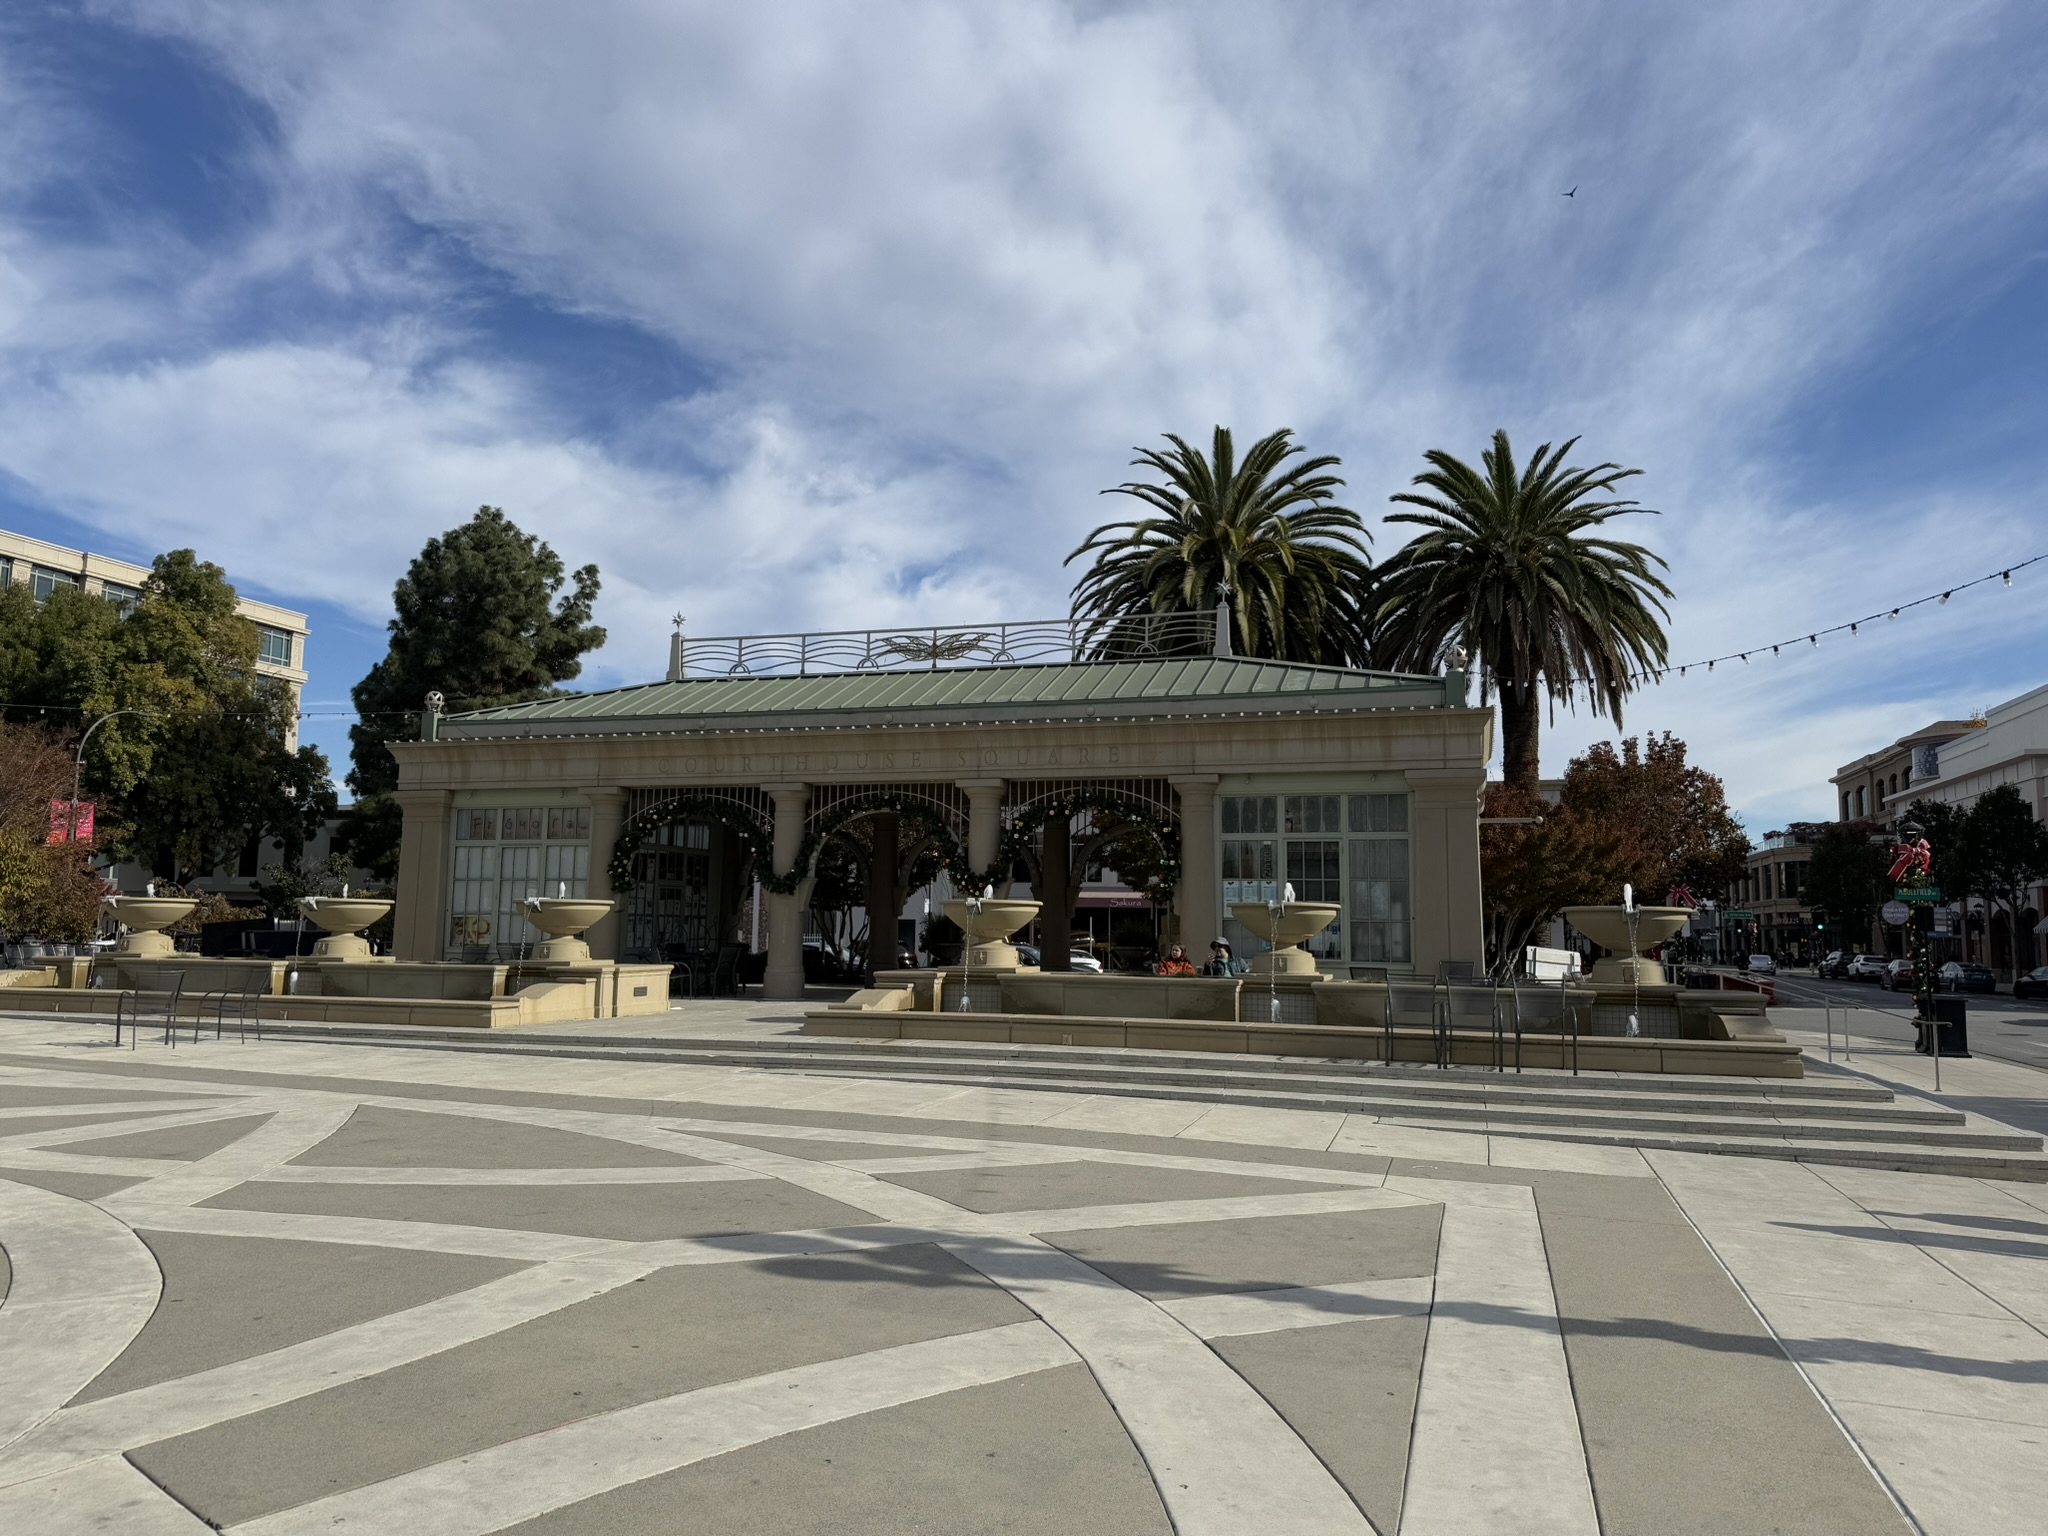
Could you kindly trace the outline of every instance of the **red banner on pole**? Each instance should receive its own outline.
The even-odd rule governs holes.
[[[96,803],[53,799],[50,802],[50,819],[47,842],[52,845],[74,840],[84,842],[92,840],[95,834]]]

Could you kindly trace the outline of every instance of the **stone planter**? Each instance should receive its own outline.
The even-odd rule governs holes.
[[[1021,964],[1015,947],[1008,942],[1010,936],[1030,922],[1040,910],[1040,902],[986,898],[979,901],[980,912],[971,911],[964,897],[943,902],[943,912],[968,936],[963,961],[968,970],[1018,970]]]
[[[530,925],[549,936],[536,950],[532,958],[537,963],[563,963],[588,962],[592,959],[587,942],[579,936],[614,910],[615,902],[609,899],[528,897],[520,907]]]
[[[308,897],[299,900],[301,911],[327,932],[329,936],[317,942],[310,958],[318,960],[352,961],[373,959],[368,941],[360,937],[360,930],[372,925],[392,910],[393,902],[387,899],[344,897]]]
[[[160,930],[183,919],[193,911],[197,903],[194,899],[145,896],[110,896],[103,899],[102,907],[127,929],[111,954],[111,958],[130,959],[161,958],[175,953],[175,944],[171,937]]]
[[[1277,909],[1265,903],[1239,903],[1231,905],[1232,916],[1254,935],[1273,947],[1251,960],[1252,975],[1311,976],[1319,974],[1316,959],[1299,946],[1328,927],[1342,914],[1340,905],[1291,902]]]

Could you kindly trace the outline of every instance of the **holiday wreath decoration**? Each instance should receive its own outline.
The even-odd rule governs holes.
[[[1057,818],[1068,819],[1087,811],[1103,811],[1152,835],[1161,851],[1160,896],[1170,895],[1180,879],[1181,836],[1178,821],[1133,797],[1113,791],[1079,790],[1056,795],[1023,808],[1005,828],[996,861],[989,871],[969,876],[969,886],[1004,881],[1046,822]]]
[[[650,837],[667,827],[693,822],[713,822],[733,830],[745,848],[765,892],[792,896],[812,873],[815,860],[825,841],[849,822],[876,813],[895,812],[910,830],[936,841],[942,869],[963,889],[975,883],[963,850],[939,811],[922,801],[885,793],[855,798],[836,807],[805,832],[791,870],[779,873],[772,870],[772,828],[764,827],[758,815],[731,801],[702,796],[675,798],[641,812],[625,821],[607,867],[614,892],[625,893],[634,889],[633,859]]]
[[[613,892],[624,894],[634,889],[633,859],[649,839],[668,827],[697,822],[711,822],[725,827],[736,833],[754,866],[765,870],[769,865],[772,833],[757,814],[728,799],[706,796],[687,796],[659,803],[628,818],[623,824],[607,867]]]

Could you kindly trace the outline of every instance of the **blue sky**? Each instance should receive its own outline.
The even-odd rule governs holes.
[[[1096,496],[1158,432],[1290,427],[1345,461],[1350,501],[1373,525],[1430,446],[1476,455],[1494,426],[1644,468],[1639,536],[1673,563],[1673,660],[1719,655],[1855,617],[2047,551],[2048,13],[2027,4],[1275,4],[684,4],[675,0],[28,3],[0,14],[0,524],[134,558],[193,544],[251,592],[313,615],[311,709],[334,709],[380,652],[391,584],[423,541],[489,502],[605,576],[597,686],[658,675],[670,612],[701,634],[1061,613],[1065,554],[1111,509]],[[1626,725],[1684,734],[1756,830],[1828,809],[1832,767],[1908,730],[2039,685],[2048,651],[2048,577],[2034,573],[1836,643],[1666,683],[1632,703]],[[1550,772],[1612,725],[1566,713],[1544,742]],[[344,756],[345,718],[316,713],[307,734]]]

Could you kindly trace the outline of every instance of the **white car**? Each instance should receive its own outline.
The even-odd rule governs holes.
[[[1858,954],[1849,961],[1845,974],[1848,979],[1861,980],[1877,980],[1883,977],[1886,969],[1885,957],[1865,954]]]
[[[1772,956],[1765,954],[1753,954],[1748,957],[1747,969],[1750,973],[1766,975],[1775,975],[1777,971],[1776,962]]]
[[[1104,973],[1104,965],[1093,956],[1081,951],[1074,951],[1069,954],[1069,971],[1076,972]],[[1036,968],[1042,968],[1042,954],[1037,946],[1018,943],[1015,947],[1023,964]]]

